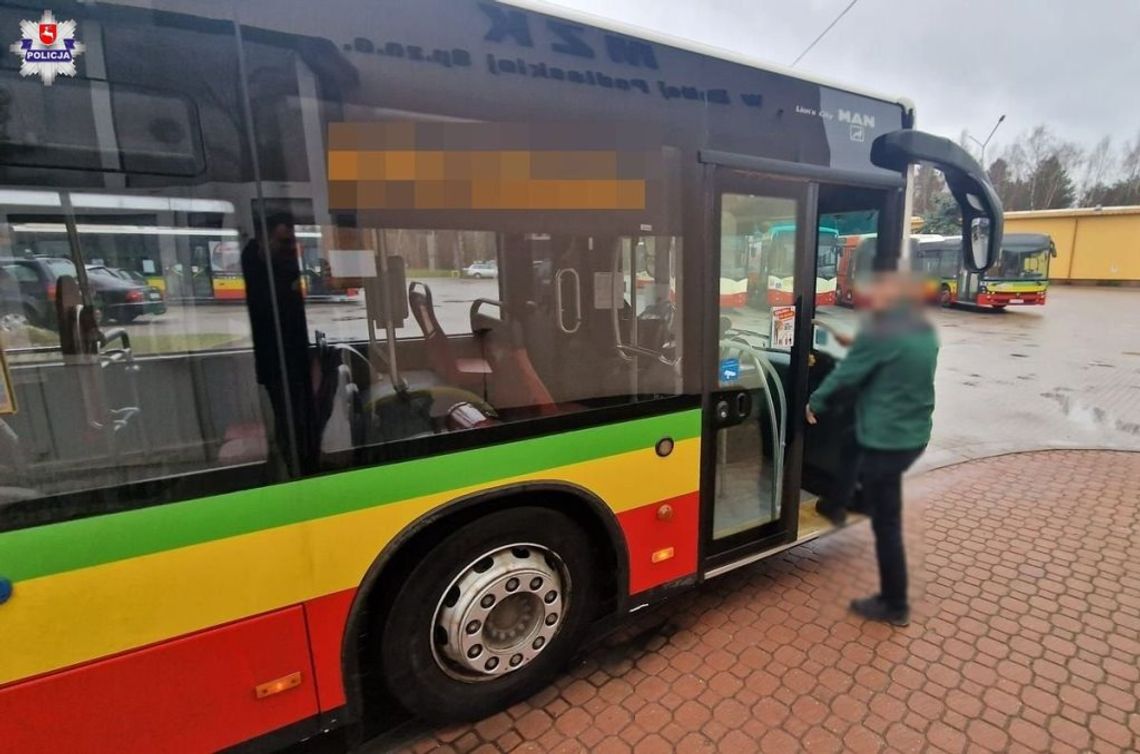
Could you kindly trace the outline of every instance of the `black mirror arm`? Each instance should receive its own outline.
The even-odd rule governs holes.
[[[871,161],[877,166],[904,173],[912,163],[925,163],[933,165],[943,172],[949,189],[962,210],[964,242],[969,238],[972,219],[983,217],[989,220],[989,246],[987,256],[988,264],[996,260],[1002,239],[1004,220],[1001,201],[992,187],[981,165],[964,149],[950,140],[915,130],[903,129],[884,134],[872,142]],[[979,207],[969,200],[972,195],[983,206]]]

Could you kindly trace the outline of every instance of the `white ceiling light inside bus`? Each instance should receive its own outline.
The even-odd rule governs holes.
[[[238,237],[239,233],[236,229],[214,228],[183,228],[158,226],[78,224],[75,229],[81,234],[112,234],[137,235],[231,237]],[[66,225],[62,223],[20,223],[11,225],[12,231],[31,233],[67,233]]]
[[[232,214],[235,210],[233,203],[225,200],[135,195],[81,193],[74,193],[69,196],[72,206],[87,209],[108,209],[165,211]],[[62,207],[60,194],[52,191],[0,189],[0,205]]]
[[[53,207],[61,206],[60,196],[57,192],[49,191],[25,190],[0,189],[0,205],[44,206]]]
[[[234,212],[234,206],[230,201],[221,200],[155,196],[108,194],[75,193],[71,195],[71,201],[74,207],[103,209],[146,210],[211,213],[229,214]]]

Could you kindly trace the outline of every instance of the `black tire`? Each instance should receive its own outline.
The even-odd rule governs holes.
[[[595,610],[597,577],[588,536],[575,522],[563,515],[545,508],[520,507],[487,515],[452,533],[423,556],[401,585],[380,631],[382,673],[390,693],[411,712],[434,723],[479,720],[532,695],[544,687],[573,656]],[[444,595],[473,562],[498,548],[523,543],[545,548],[559,557],[569,582],[560,627],[532,660],[517,669],[494,676],[465,680],[456,676],[462,669],[452,667],[449,673],[440,666],[449,664],[441,652],[433,651],[433,643],[441,640],[436,618]]]
[[[476,280],[482,279],[482,275],[479,273],[473,273],[471,277],[474,279],[478,279]]]

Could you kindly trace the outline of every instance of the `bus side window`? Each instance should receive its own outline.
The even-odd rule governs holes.
[[[668,196],[656,186],[679,184],[681,170],[667,159],[671,148],[635,132],[618,140],[619,126],[607,124],[592,134],[523,123],[457,122],[446,113],[404,111],[397,103],[414,94],[365,75],[354,81],[351,107],[341,99],[345,88],[334,65],[317,69],[294,48],[259,39],[245,44],[250,69],[259,72],[249,83],[255,122],[272,121],[255,130],[265,196],[289,184],[289,198],[272,200],[293,216],[304,287],[304,316],[311,339],[319,332],[331,357],[314,370],[311,441],[297,440],[302,451],[317,456],[311,468],[387,457],[389,444],[673,396],[681,392],[681,254],[680,212],[665,212]],[[385,304],[408,310],[408,317],[394,316],[375,300],[376,282],[393,261],[405,270],[405,289]],[[543,180],[524,190],[515,181],[495,182],[518,171],[520,154],[543,171]],[[395,160],[420,150],[426,155],[409,161],[395,179]],[[614,190],[583,194],[573,187],[595,182]],[[637,182],[646,193],[627,196],[617,189]],[[328,269],[328,278],[317,287],[308,272]],[[392,156],[392,173],[374,161],[380,154]],[[445,170],[448,190],[434,190]],[[617,180],[612,165],[632,172]],[[348,450],[375,449],[361,456]],[[747,248],[738,263],[747,267]]]
[[[0,453],[0,529],[48,521],[62,510],[74,515],[159,503],[196,494],[190,486],[173,482],[194,471],[206,475],[213,490],[236,489],[282,478],[269,437],[274,411],[257,386],[243,277],[239,271],[214,269],[211,259],[232,260],[255,231],[253,196],[256,185],[239,88],[216,86],[238,78],[235,31],[224,23],[199,29],[157,22],[153,13],[91,5],[76,9],[105,42],[88,48],[80,63],[105,71],[105,81],[61,77],[51,87],[4,72],[17,148],[0,155],[0,234],[6,241],[0,264],[18,284],[4,287],[2,344],[16,399],[17,412],[4,417],[5,431],[19,452]],[[135,47],[140,39],[166,52],[140,67]],[[74,286],[75,299],[60,307],[60,297]],[[5,506],[5,495],[19,498],[19,505]]]

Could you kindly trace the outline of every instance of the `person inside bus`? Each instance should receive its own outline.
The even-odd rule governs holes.
[[[313,406],[309,343],[293,218],[287,213],[278,213],[267,217],[268,244],[253,237],[242,250],[241,259],[253,342],[256,379],[267,395],[272,413],[272,429],[268,434],[273,447],[270,457],[285,464],[292,474],[312,472],[317,457],[313,427]]]
[[[857,335],[846,358],[829,374],[809,398],[805,414],[809,425],[834,406],[837,394],[849,392],[855,395],[858,478],[862,485],[862,503],[872,520],[881,587],[878,595],[852,601],[851,610],[864,618],[904,626],[909,623],[906,562],[902,535],[902,475],[921,455],[930,439],[934,401],[934,380],[939,344],[935,331],[925,317],[921,305],[921,288],[917,281],[900,273],[878,273],[867,291],[870,314]]]

